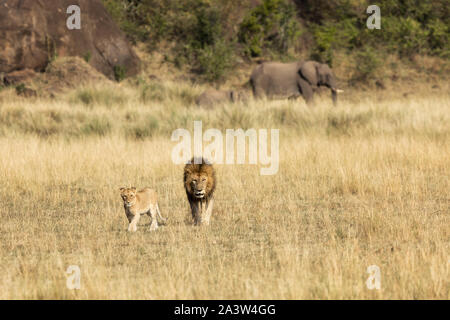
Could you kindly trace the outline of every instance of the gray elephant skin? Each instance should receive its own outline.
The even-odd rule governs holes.
[[[282,63],[278,62],[265,62],[256,67],[251,74],[250,80],[255,98],[261,98],[265,96],[270,99],[279,98],[296,98],[302,95],[308,105],[313,102],[314,93],[321,85],[331,89],[333,103],[337,105],[337,93],[343,91],[337,89],[337,81],[330,67],[326,64],[322,64],[315,61],[307,61],[305,62]]]
[[[208,89],[201,94],[196,100],[197,105],[205,107],[210,108],[218,104],[240,102],[244,102],[248,100],[248,97],[246,93],[242,91],[228,90],[224,90]]]

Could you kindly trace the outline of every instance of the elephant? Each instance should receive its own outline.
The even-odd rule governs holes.
[[[243,91],[228,90],[226,91],[222,90],[208,89],[198,96],[196,100],[196,104],[200,106],[208,107],[210,108],[217,104],[241,102],[247,102],[248,98],[247,94]]]
[[[332,100],[335,106],[337,103],[337,93],[342,91],[337,88],[337,81],[330,67],[326,64],[322,64],[314,61],[284,63],[276,62],[265,62],[256,67],[251,74],[250,80],[255,98],[261,98],[265,96],[269,98],[296,98],[302,95],[308,105],[313,102],[313,96],[318,87],[323,86],[330,88],[332,93]]]

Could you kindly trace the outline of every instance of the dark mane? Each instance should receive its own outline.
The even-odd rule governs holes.
[[[190,200],[195,200],[192,194],[192,190],[188,182],[190,175],[194,173],[204,173],[211,178],[208,181],[207,193],[206,198],[208,199],[212,197],[215,190],[216,184],[216,180],[215,171],[213,166],[210,161],[204,158],[193,158],[184,166],[183,180],[185,189],[187,196]],[[195,165],[194,161],[195,160],[200,163]]]

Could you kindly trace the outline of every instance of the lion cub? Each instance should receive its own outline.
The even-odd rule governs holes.
[[[155,190],[149,188],[145,188],[137,192],[135,187],[127,188],[120,188],[121,196],[124,202],[125,213],[128,219],[129,223],[128,231],[136,232],[137,228],[137,224],[139,221],[141,214],[148,214],[151,218],[150,232],[158,229],[157,214],[164,223],[168,219],[162,218],[157,201],[157,194]]]

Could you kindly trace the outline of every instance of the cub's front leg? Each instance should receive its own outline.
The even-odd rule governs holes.
[[[127,215],[128,221],[129,219],[129,224],[128,231],[131,232],[136,232],[137,230],[137,225],[139,221],[140,217],[140,214],[138,213],[133,216],[134,215]]]

